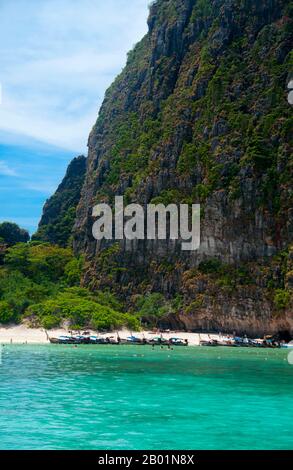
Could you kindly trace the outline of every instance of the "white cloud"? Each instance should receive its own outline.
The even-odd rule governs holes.
[[[98,0],[18,0],[0,2],[0,50],[2,94],[2,103],[0,107],[0,130],[17,133],[78,152],[85,152],[88,135],[96,119],[105,90],[126,62],[126,52],[146,33],[146,21],[148,0],[110,0],[106,2]]]
[[[50,196],[57,190],[56,186],[53,182],[44,180],[46,181],[42,181],[34,183],[33,182],[25,183],[22,186],[23,188],[28,190],[37,192],[42,194],[46,196]]]
[[[0,175],[5,176],[10,176],[14,177],[17,176],[17,172],[12,168],[4,161],[0,160]]]

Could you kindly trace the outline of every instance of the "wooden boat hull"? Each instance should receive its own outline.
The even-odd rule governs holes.
[[[59,340],[56,338],[50,338],[49,340],[51,344],[59,344]]]

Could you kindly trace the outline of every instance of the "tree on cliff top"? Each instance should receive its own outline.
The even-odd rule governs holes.
[[[0,240],[6,244],[10,246],[14,245],[17,243],[25,243],[29,241],[30,237],[28,232],[24,229],[20,228],[17,224],[9,222],[4,222],[0,224]]]

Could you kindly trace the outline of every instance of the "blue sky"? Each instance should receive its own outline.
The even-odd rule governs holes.
[[[150,0],[0,0],[0,77],[1,91],[0,116],[0,221],[12,220],[33,232],[39,220],[43,204],[56,188],[63,176],[69,161],[76,155],[85,154],[88,135],[95,121],[106,89],[125,64],[127,51],[147,32],[146,21]]]

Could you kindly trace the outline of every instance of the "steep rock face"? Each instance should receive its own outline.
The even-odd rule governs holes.
[[[113,287],[133,305],[135,294],[161,290],[169,298],[179,293],[183,304],[170,318],[170,322],[179,321],[189,328],[218,328],[225,325],[230,329],[240,328],[257,331],[290,327],[291,305],[287,295],[288,251],[293,232],[291,139],[292,135],[292,110],[287,101],[286,87],[291,75],[292,7],[284,0],[157,0],[150,9],[148,33],[129,55],[126,67],[107,92],[96,124],[89,137],[88,168],[77,213],[74,235],[75,249],[86,253],[88,263],[84,281],[94,287],[105,286]],[[200,251],[193,253],[182,253],[177,243],[159,241],[145,242],[97,243],[92,236],[92,207],[98,202],[113,202],[114,195],[125,195],[125,202],[202,203],[202,239]],[[207,273],[204,266],[211,260],[216,260],[222,265]],[[279,310],[275,300],[280,289],[287,300]],[[277,254],[286,251],[286,261]],[[239,275],[244,265],[246,276]]]
[[[63,246],[67,245],[71,236],[76,214],[76,208],[81,195],[81,189],[84,181],[86,170],[86,159],[83,155],[73,159],[69,165],[65,176],[55,193],[45,204],[42,217],[37,231],[32,238],[34,240],[40,240]]]

